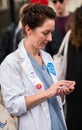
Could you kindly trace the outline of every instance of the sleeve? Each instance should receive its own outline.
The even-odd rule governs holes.
[[[10,63],[12,64],[8,63],[6,60],[1,64],[0,68],[0,72],[1,78],[0,76],[0,81],[2,92],[3,98],[5,105],[8,110],[10,114],[14,115],[19,116],[24,113],[27,112],[26,104],[25,101],[25,97],[24,99],[25,95],[24,88],[20,74],[18,69],[20,69],[16,66],[19,64],[14,63],[16,64],[12,63],[14,64]],[[10,62],[12,62],[11,59]]]

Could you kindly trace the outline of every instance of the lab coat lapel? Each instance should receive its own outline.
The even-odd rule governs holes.
[[[47,54],[46,56],[46,52],[42,51],[41,50],[41,55],[44,62],[48,71],[50,74],[54,82],[58,81],[57,80],[56,71],[55,70],[53,61],[50,55]]]
[[[46,66],[46,67],[48,70],[54,82],[57,82],[58,81],[57,78],[55,70],[53,61],[50,55],[45,55],[45,52],[41,52],[41,55],[44,62]],[[62,110],[62,103],[61,98],[58,94],[58,96],[56,96],[58,101],[59,106]]]
[[[44,89],[43,85],[41,81],[38,77],[33,67],[29,58],[28,59],[28,55],[26,60],[24,60],[24,63],[23,61],[22,66],[25,72],[29,79],[36,88],[36,89],[40,91],[43,90],[44,90]]]
[[[23,42],[24,44],[24,40],[22,40],[19,46],[19,54],[21,58],[22,62],[22,64],[21,65],[24,71],[29,79],[33,85],[34,87],[35,85],[36,90],[35,88],[36,92],[41,91],[45,90],[44,89],[43,83],[41,81],[38,77],[32,65],[30,60],[24,47],[24,46]]]

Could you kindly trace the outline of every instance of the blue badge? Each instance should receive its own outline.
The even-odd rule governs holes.
[[[54,75],[56,75],[56,74],[54,66],[50,61],[47,65],[47,67],[48,71]]]

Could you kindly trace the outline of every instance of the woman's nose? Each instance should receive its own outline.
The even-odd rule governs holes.
[[[52,41],[52,34],[50,33],[47,37],[47,39],[49,42]]]

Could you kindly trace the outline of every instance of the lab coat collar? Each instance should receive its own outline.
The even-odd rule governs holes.
[[[28,56],[27,57],[27,53],[24,46],[24,39],[22,40],[21,41],[19,45],[19,49],[18,49],[20,57],[23,59],[20,59],[24,62],[22,62],[22,66],[25,67],[23,68],[27,70],[26,73],[27,71],[30,75],[33,71],[34,73],[34,69]],[[41,50],[40,53],[45,65],[46,65],[46,67],[48,70],[54,82],[55,81],[56,83],[57,79],[56,72],[55,70],[53,61],[50,55],[44,51]],[[28,68],[27,66],[28,64]]]

